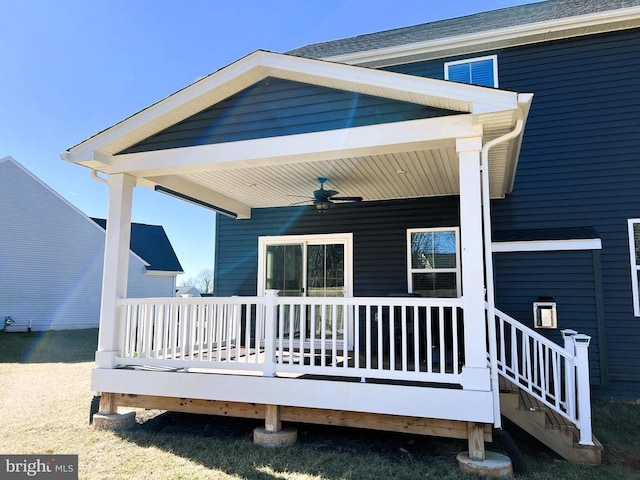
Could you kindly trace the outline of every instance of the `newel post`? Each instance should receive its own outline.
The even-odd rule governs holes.
[[[464,313],[464,334],[465,364],[462,371],[463,389],[491,391],[490,374],[487,364],[487,339],[485,312],[484,250],[483,243],[481,174],[480,163],[482,144],[482,137],[457,139],[456,146],[459,159],[460,185],[460,216],[462,283],[462,298]]]
[[[278,290],[267,290],[264,297],[265,311],[265,357],[263,369],[263,376],[272,377],[276,375],[276,341],[278,297]]]
[[[594,445],[592,435],[591,412],[590,386],[588,349],[591,337],[583,334],[578,334],[573,336],[577,371],[577,391],[578,415],[580,434],[579,444],[584,445]]]
[[[127,293],[130,237],[133,190],[136,183],[136,178],[126,174],[110,174],[108,180],[109,198],[105,245],[104,250],[104,260],[98,347],[96,354],[96,367],[101,368],[114,368],[116,364],[116,357],[120,355],[123,333],[119,314],[118,299],[126,297]]]
[[[575,366],[573,365],[565,364],[565,390],[567,409],[567,413],[572,417],[576,417],[576,395],[575,372]],[[575,350],[574,337],[578,332],[571,329],[566,329],[561,331],[562,336],[564,343],[564,348],[571,357],[575,359]]]

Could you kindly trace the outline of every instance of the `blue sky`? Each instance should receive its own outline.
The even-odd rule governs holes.
[[[464,15],[531,2],[533,0],[274,0],[267,2],[254,0],[0,0],[0,158],[12,156],[89,216],[106,217],[107,199],[106,186],[91,179],[89,169],[60,161],[59,153],[202,77],[258,49],[284,52],[303,45]],[[200,270],[213,267],[213,214],[209,211],[139,187],[135,189],[133,221],[163,225],[188,276],[195,276]]]

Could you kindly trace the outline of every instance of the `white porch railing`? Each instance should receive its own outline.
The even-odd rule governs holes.
[[[401,380],[460,384],[464,357],[462,304],[460,299],[305,297],[283,297],[268,295],[264,297],[126,299],[119,301],[121,312],[121,356],[116,359],[119,365],[166,368],[204,369],[241,372],[266,375],[315,375],[348,377],[366,379]]]
[[[559,346],[500,311],[496,310],[497,360],[498,370],[501,375],[577,426],[580,432],[579,444],[593,446],[591,423],[591,409],[589,379],[588,349],[590,338],[571,330],[563,330],[564,347]]]

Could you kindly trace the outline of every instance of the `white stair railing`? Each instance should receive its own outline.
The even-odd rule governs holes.
[[[497,342],[497,364],[499,374],[574,424],[580,431],[579,444],[584,445],[593,445],[591,423],[591,407],[589,381],[588,349],[590,337],[571,330],[563,330],[564,347],[558,345],[517,321],[499,310],[495,310],[495,315]]]

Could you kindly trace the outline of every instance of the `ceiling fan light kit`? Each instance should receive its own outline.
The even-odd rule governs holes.
[[[358,202],[362,201],[362,197],[338,197],[339,192],[334,190],[328,190],[324,189],[324,183],[328,180],[322,176],[317,179],[320,184],[320,188],[314,191],[313,205],[319,213],[325,213],[331,206],[335,202]]]

